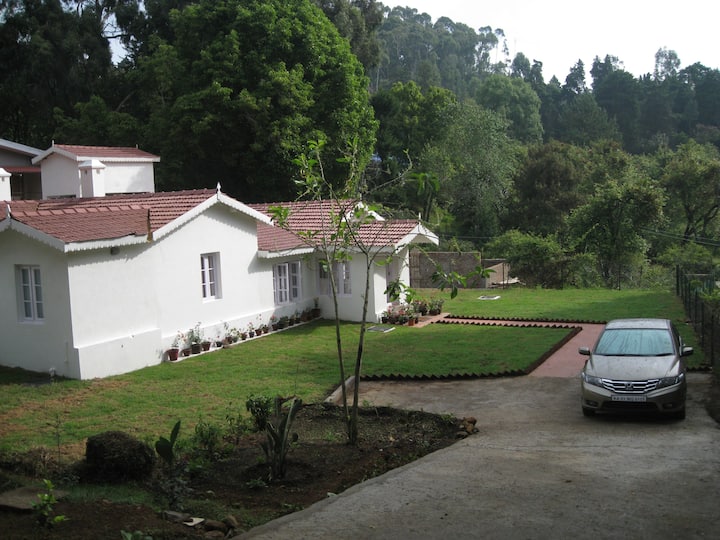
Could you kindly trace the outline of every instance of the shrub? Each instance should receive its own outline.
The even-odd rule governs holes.
[[[152,472],[155,462],[155,454],[150,446],[126,433],[119,431],[108,431],[88,438],[86,446],[86,461],[87,473],[99,481],[106,482],[115,482],[129,480],[137,480],[147,478]]]

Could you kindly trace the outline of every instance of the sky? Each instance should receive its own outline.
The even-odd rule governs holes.
[[[406,0],[400,4],[387,0],[382,3],[387,6],[403,5],[429,14],[434,22],[444,16],[477,30],[485,26],[504,30],[511,59],[520,51],[532,62],[537,59],[543,63],[543,75],[546,83],[554,74],[562,84],[570,69],[580,59],[585,64],[587,84],[591,84],[590,68],[596,55],[602,60],[607,55],[618,57],[624,69],[637,77],[654,71],[655,53],[662,48],[675,51],[683,68],[699,62],[708,68],[720,68],[720,48],[717,43],[717,28],[720,6],[709,0],[607,0],[596,2],[577,0],[498,0],[491,2],[480,0]]]

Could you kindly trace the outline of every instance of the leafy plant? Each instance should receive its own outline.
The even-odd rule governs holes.
[[[121,530],[121,534],[122,540],[153,540],[153,537],[142,532],[138,530],[131,533]]]
[[[204,420],[200,419],[195,427],[194,442],[198,446],[206,453],[210,456],[214,455],[217,451],[220,445],[221,439],[221,431],[220,427]]]
[[[175,451],[174,449],[180,429],[181,421],[178,419],[171,432],[170,439],[167,439],[161,436],[155,443],[155,449],[158,454],[165,462],[169,466],[171,466],[175,460]]]
[[[203,340],[203,332],[200,327],[200,321],[194,327],[189,330],[186,335],[186,339],[189,344],[200,344]]]
[[[36,520],[42,527],[51,528],[57,524],[67,520],[67,516],[54,514],[54,508],[57,502],[54,493],[54,484],[46,478],[43,482],[45,487],[45,492],[37,494],[38,501],[31,505],[35,513]]]
[[[269,481],[283,478],[286,471],[286,457],[291,443],[297,441],[297,434],[291,434],[291,426],[302,404],[302,400],[296,397],[287,399],[277,396],[274,401],[274,416],[265,424],[266,441],[261,444],[270,468],[269,475]],[[289,405],[284,409],[283,405],[289,401]]]
[[[271,412],[271,408],[273,404],[273,398],[266,396],[259,396],[251,395],[246,402],[246,407],[253,419],[255,431],[259,432],[264,430],[270,417]]]
[[[236,443],[239,443],[241,439],[250,429],[250,421],[243,416],[240,411],[233,411],[232,408],[226,413],[225,420],[228,425],[227,432],[228,437]],[[233,407],[231,403],[229,407]]]

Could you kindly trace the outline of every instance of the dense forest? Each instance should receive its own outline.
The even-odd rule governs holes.
[[[298,157],[311,141],[322,140],[326,177],[340,186],[354,170],[363,172],[356,196],[382,205],[396,216],[419,216],[441,235],[445,249],[478,249],[486,256],[508,257],[516,273],[529,284],[551,287],[573,285],[634,286],[666,282],[673,264],[711,266],[720,224],[720,71],[697,63],[684,67],[674,50],[658,49],[653,72],[636,77],[622,69],[622,59],[611,56],[569,66],[566,80],[544,79],[542,61],[508,55],[503,30],[486,27],[475,29],[443,17],[435,21],[414,9],[388,6],[367,0],[0,0],[0,137],[44,149],[54,140],[68,144],[135,145],[163,157],[155,172],[160,190],[214,186],[220,181],[224,191],[246,202],[295,199]]]

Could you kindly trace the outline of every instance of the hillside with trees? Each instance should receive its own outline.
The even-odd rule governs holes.
[[[295,198],[298,159],[309,141],[323,140],[327,178],[340,186],[354,170],[363,172],[357,195],[382,204],[397,216],[420,216],[443,237],[445,248],[480,249],[487,256],[506,256],[525,281],[546,286],[589,285],[623,286],[663,282],[672,264],[709,264],[717,244],[720,201],[720,70],[697,63],[684,67],[674,50],[658,49],[653,72],[637,77],[623,70],[621,58],[611,56],[569,66],[565,80],[544,79],[542,61],[508,55],[504,31],[487,27],[475,29],[442,16],[436,21],[412,8],[388,7],[373,0],[0,0],[0,137],[44,149],[53,141],[97,145],[135,145],[163,156],[156,173],[159,189],[214,187],[219,181],[226,192],[248,203]]]

